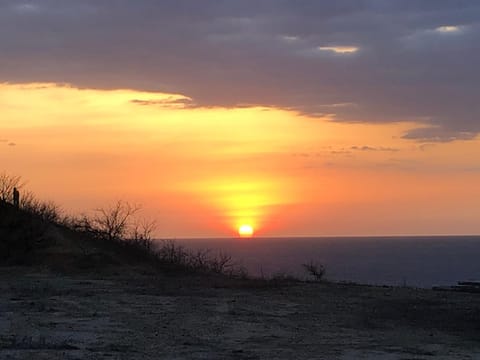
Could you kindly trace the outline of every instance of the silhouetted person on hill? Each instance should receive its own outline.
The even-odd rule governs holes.
[[[20,207],[19,206],[20,196],[20,194],[17,188],[15,187],[14,186],[13,193],[13,203],[16,208]]]

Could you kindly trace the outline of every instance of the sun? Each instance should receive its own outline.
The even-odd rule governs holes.
[[[252,226],[247,224],[244,224],[239,227],[238,232],[241,237],[250,237],[253,235],[254,231]]]

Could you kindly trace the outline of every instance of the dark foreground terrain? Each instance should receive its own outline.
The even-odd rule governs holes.
[[[21,268],[0,268],[0,359],[363,359],[480,359],[480,295],[400,288],[389,288],[333,284],[275,283],[259,281],[226,279],[221,277],[139,275],[135,272],[101,275],[56,275],[52,272]]]

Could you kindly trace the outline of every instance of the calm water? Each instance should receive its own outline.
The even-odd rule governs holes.
[[[387,237],[355,238],[351,237],[337,238],[330,237],[314,238],[274,238],[240,239],[177,239],[177,241],[191,249],[208,249],[225,252],[233,256],[235,260],[243,264],[251,274],[268,276],[280,272],[284,272],[302,276],[305,275],[300,265],[311,260],[318,261],[325,265],[327,270],[326,278],[372,284],[401,285],[406,284],[410,286],[427,287],[434,285],[449,285],[461,280],[480,280],[480,236],[449,236],[447,237]]]

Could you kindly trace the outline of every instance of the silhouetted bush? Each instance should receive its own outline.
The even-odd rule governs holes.
[[[13,188],[21,189],[25,184],[25,183],[20,176],[8,174],[7,172],[0,172],[0,200],[5,201],[3,202],[13,203]]]
[[[153,252],[160,263],[170,268],[188,272],[209,273],[221,274],[238,277],[246,277],[246,270],[242,267],[234,263],[231,256],[223,253],[214,254],[209,250],[199,250],[195,252],[187,250],[184,246],[178,244],[172,240],[162,240]]]
[[[61,219],[61,211],[59,207],[54,203],[50,201],[41,201],[35,198],[32,192],[24,192],[20,200],[20,208],[25,211],[31,214],[40,218],[44,221],[54,223],[59,223]]]
[[[326,270],[324,266],[322,264],[311,261],[308,263],[302,264],[303,267],[308,274],[313,277],[315,281],[322,281],[324,277]]]
[[[22,191],[20,194],[19,208],[29,213],[38,217],[47,222],[59,222],[61,210],[57,205],[50,201],[47,202],[38,200],[31,191]],[[20,176],[11,175],[3,171],[0,175],[0,200],[6,203],[13,204],[13,193],[15,187],[18,190],[24,188],[25,183]]]

